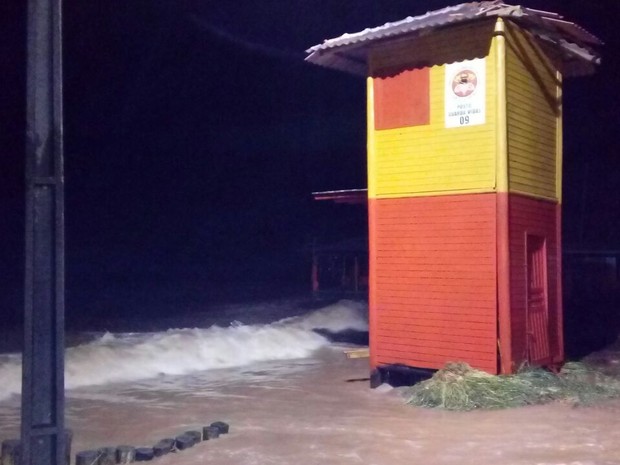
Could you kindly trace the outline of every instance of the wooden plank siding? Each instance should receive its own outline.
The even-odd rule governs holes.
[[[369,125],[368,149],[373,159],[369,166],[369,198],[389,198],[477,192],[492,192],[495,188],[495,81],[496,65],[492,42],[493,21],[482,21],[481,23],[437,31],[434,35],[390,42],[373,48],[370,59],[372,76],[375,82],[425,69],[429,69],[430,117],[428,124],[379,130],[382,126],[375,121],[375,126]],[[486,124],[455,128],[445,128],[444,113],[445,64],[474,58],[486,58]],[[385,109],[378,107],[383,102],[377,97],[375,102],[368,107],[375,112],[375,116],[384,114]],[[378,95],[369,88],[368,100]]]
[[[521,195],[509,194],[510,216],[510,251],[511,263],[510,267],[511,285],[511,321],[513,369],[517,367],[527,359],[527,287],[526,264],[526,234],[543,237],[546,241],[547,259],[549,326],[549,331],[551,350],[551,355],[555,361],[561,361],[563,357],[563,345],[561,337],[562,327],[561,290],[559,285],[561,260],[558,241],[558,217],[560,212],[558,203],[541,199],[536,199]]]
[[[415,367],[437,369],[451,361],[464,361],[494,374],[497,369],[497,351],[495,209],[495,193],[451,196],[433,196],[369,200],[371,273],[370,317],[371,323],[371,366],[400,363]]]
[[[370,51],[368,83],[368,141],[370,361],[371,367],[398,364],[438,370],[450,361],[462,361],[490,373],[512,373],[527,357],[527,234],[544,237],[548,278],[549,338],[553,363],[563,360],[560,243],[561,141],[561,77],[554,61],[519,27],[507,20],[492,20],[439,29],[432,34],[378,42]],[[486,58],[486,119],[483,125],[445,128],[445,72],[447,64],[475,58]],[[397,105],[416,105],[416,111],[401,108]]]
[[[555,200],[557,196],[556,175],[558,146],[557,135],[560,113],[559,88],[561,84],[557,77],[557,70],[551,61],[529,35],[509,22],[506,29],[506,76],[507,98],[507,121],[509,172],[509,191],[517,193],[524,193],[534,196]]]

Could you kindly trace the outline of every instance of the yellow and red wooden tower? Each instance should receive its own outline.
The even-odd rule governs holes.
[[[329,40],[309,50],[308,62],[367,76],[368,160],[370,361],[372,370],[395,365],[438,370],[447,362],[462,361],[491,373],[511,373],[524,362],[548,366],[560,364],[564,359],[561,284],[562,102],[562,78],[592,73],[599,59],[595,49],[602,43],[585,30],[553,13],[508,5],[498,0],[463,4]]]

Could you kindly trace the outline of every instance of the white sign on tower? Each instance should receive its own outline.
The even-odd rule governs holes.
[[[450,128],[485,124],[486,85],[486,66],[485,59],[474,59],[445,65],[445,127]]]

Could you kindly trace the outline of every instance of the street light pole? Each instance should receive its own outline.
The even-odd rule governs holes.
[[[64,208],[62,90],[62,0],[29,0],[27,27],[27,85],[25,261],[24,337],[21,429],[22,465],[64,465],[66,461],[64,421]]]

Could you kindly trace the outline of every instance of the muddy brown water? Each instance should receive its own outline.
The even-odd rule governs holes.
[[[442,464],[449,465],[605,465],[620,464],[620,399],[586,407],[563,403],[498,411],[452,412],[416,408],[403,404],[402,391],[383,386],[375,390],[369,389],[367,359],[345,359],[340,346],[318,350],[313,358],[263,363],[251,367],[208,371],[185,376],[163,376],[154,380],[75,389],[67,392],[67,425],[74,430],[73,456],[80,450],[124,444],[140,446],[151,445],[162,439],[221,420],[231,424],[230,434],[156,460],[161,465],[225,464],[230,465],[272,464],[277,465],[353,464],[380,465]],[[17,436],[19,428],[19,398],[0,402],[0,440]],[[617,365],[612,356],[598,356],[610,365]]]

